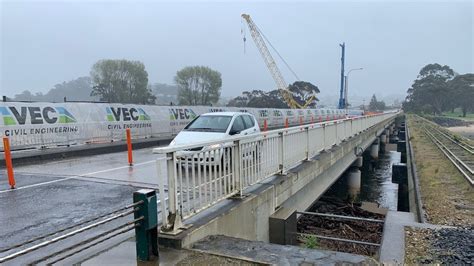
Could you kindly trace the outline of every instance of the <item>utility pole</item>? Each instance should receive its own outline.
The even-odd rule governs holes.
[[[343,95],[344,91],[344,79],[345,81],[344,73],[344,69],[345,51],[345,42],[341,43],[343,44],[339,44],[342,50],[341,63],[341,71],[340,90],[340,95],[338,108],[340,109],[344,109],[345,107],[345,100]]]

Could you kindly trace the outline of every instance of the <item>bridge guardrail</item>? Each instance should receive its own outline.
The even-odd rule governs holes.
[[[163,226],[161,231],[169,231],[176,232],[183,226],[182,221],[206,209],[227,198],[237,195],[241,196],[245,189],[275,174],[284,174],[290,169],[303,161],[308,160],[324,150],[328,150],[344,141],[381,122],[396,116],[399,112],[392,112],[383,114],[358,117],[293,127],[265,132],[255,135],[231,138],[224,141],[210,141],[180,146],[156,148],[153,153],[166,155],[168,179],[159,180]],[[168,189],[168,205],[165,199],[164,190],[166,185]]]

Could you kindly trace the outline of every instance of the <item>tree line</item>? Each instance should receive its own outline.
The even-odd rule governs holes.
[[[167,86],[163,84],[156,84],[150,85],[148,79],[148,74],[143,63],[140,61],[106,59],[97,61],[92,67],[89,77],[81,77],[71,81],[56,85],[45,94],[40,93],[32,94],[30,91],[26,90],[19,94],[15,95],[14,100],[23,101],[50,101],[59,102],[64,100],[89,101],[101,101],[113,103],[155,104],[157,102],[156,89],[160,89],[168,91],[172,88],[177,88],[177,104],[184,105],[211,105],[219,102],[222,85],[221,73],[208,67],[202,66],[187,66],[177,72],[174,78],[176,86]]]
[[[14,96],[14,100],[23,101],[50,101],[59,102],[64,100],[75,101],[98,101],[114,103],[157,104],[202,105],[207,106],[216,104],[220,99],[222,87],[222,80],[221,73],[206,66],[187,66],[177,71],[174,80],[175,85],[157,84],[149,84],[147,71],[144,64],[140,61],[104,59],[98,61],[92,66],[89,77],[83,77],[57,85],[45,94],[39,93],[33,94],[28,90]],[[256,90],[246,92],[230,101],[227,106],[250,107],[287,108],[288,106],[278,90],[267,92]],[[308,82],[298,81],[287,87],[295,100],[300,104],[304,104],[313,95],[319,93],[318,87]],[[316,107],[317,97],[308,107]]]
[[[446,111],[453,111],[457,108],[461,109],[463,118],[469,112],[474,112],[474,74],[470,73],[460,75],[446,65],[442,66],[436,63],[434,64],[429,64],[423,67],[414,81],[412,85],[407,91],[407,96],[403,104],[404,111],[409,112],[424,113],[438,115]]]

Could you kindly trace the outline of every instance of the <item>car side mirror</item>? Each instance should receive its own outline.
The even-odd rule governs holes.
[[[241,131],[231,129],[229,133],[229,135],[232,135],[230,136],[235,135],[241,133],[239,132]]]

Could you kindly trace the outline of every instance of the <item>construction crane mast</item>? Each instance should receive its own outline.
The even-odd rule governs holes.
[[[258,28],[251,18],[249,14],[241,14],[242,18],[246,21],[252,37],[260,53],[263,58],[265,63],[271,74],[283,98],[290,108],[306,108],[315,98],[315,96],[311,96],[309,100],[303,105],[299,104],[293,97],[291,91],[288,90],[288,86],[284,79],[271,54]]]

